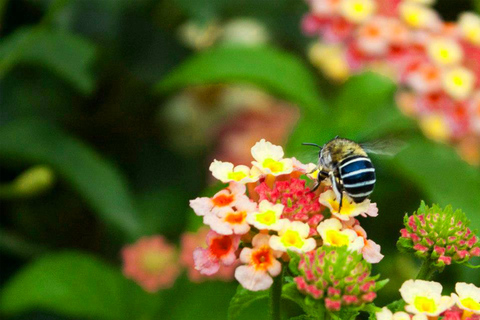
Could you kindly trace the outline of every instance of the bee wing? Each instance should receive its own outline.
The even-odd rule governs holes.
[[[380,155],[393,156],[401,151],[405,146],[406,148],[406,143],[403,141],[395,139],[377,139],[379,140],[367,141],[369,142],[360,143],[360,146],[368,153],[378,154]]]
[[[316,150],[312,148],[313,149],[308,149],[298,152],[294,155],[297,159],[303,163],[312,163],[316,164],[318,163],[319,155],[319,151],[318,149]]]

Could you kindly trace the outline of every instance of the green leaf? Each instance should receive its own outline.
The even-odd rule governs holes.
[[[301,315],[299,316],[293,317],[288,320],[315,320],[316,318],[309,315]]]
[[[400,311],[405,311],[404,309],[406,304],[404,300],[402,299],[400,299],[393,302],[388,305],[387,306],[388,309],[394,313]]]
[[[375,286],[375,290],[373,291],[377,292],[377,291],[382,289],[390,280],[388,279],[382,279],[384,280],[376,281]]]
[[[359,312],[358,308],[344,307],[339,312],[331,313],[330,314],[332,319],[337,320],[355,320],[357,316],[358,316],[360,312]]]
[[[305,296],[299,292],[295,283],[288,283],[283,286],[282,291],[282,298],[289,300],[295,303],[303,309],[306,313],[308,315],[313,319],[322,320],[324,319],[325,309],[323,302],[318,300],[306,301]]]
[[[0,128],[0,160],[9,160],[14,163],[39,164],[47,165],[62,178],[70,184],[88,203],[105,223],[112,225],[122,231],[132,240],[137,238],[142,234],[138,214],[133,204],[133,200],[124,178],[117,169],[86,145],[57,128],[46,123],[34,120],[23,120],[12,122]]]
[[[313,75],[298,57],[274,48],[264,47],[220,46],[193,56],[164,78],[157,86],[158,92],[167,92],[189,86],[211,84],[222,82],[243,82],[255,84],[287,100],[312,110],[322,107],[323,103],[318,91]]]
[[[233,298],[231,299],[228,311],[228,319],[231,320],[238,319],[243,310],[249,306],[256,301],[263,299],[267,299],[269,296],[269,290],[260,291],[254,292],[246,289],[239,285],[235,294]]]
[[[0,42],[0,80],[14,67],[18,64],[28,64],[37,65],[49,69],[69,83],[81,92],[87,94],[93,91],[95,81],[92,72],[92,64],[95,58],[95,47],[91,43],[84,39],[61,30],[51,30],[40,28],[26,27],[18,30]]]
[[[152,319],[159,302],[160,296],[149,294],[143,291],[135,284],[128,280],[117,270],[92,256],[76,252],[65,252],[45,256],[29,265],[13,277],[5,286],[0,297],[0,312],[10,315],[18,314],[35,308],[50,311],[69,316],[97,319]]]
[[[294,276],[299,275],[298,265],[300,261],[300,256],[297,252],[290,250],[288,250],[288,254],[290,258],[289,265],[288,263],[289,269]]]
[[[480,213],[477,208],[480,208],[480,171],[469,165],[460,158],[451,147],[438,144],[434,142],[423,139],[417,139],[410,142],[408,147],[396,156],[393,161],[399,167],[398,171],[402,173],[427,194],[431,201],[437,203],[441,206],[445,206],[450,204],[455,208],[461,208],[466,214],[471,221],[471,225],[473,229],[480,229]]]

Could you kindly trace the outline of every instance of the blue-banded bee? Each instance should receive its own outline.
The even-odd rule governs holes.
[[[382,141],[368,144],[358,144],[352,140],[336,137],[328,142],[322,147],[316,144],[310,143],[303,143],[303,145],[310,145],[320,148],[318,163],[317,168],[319,173],[317,181],[312,191],[316,190],[324,179],[329,178],[339,203],[339,209],[342,205],[343,191],[356,203],[360,203],[370,196],[374,189],[376,180],[375,169],[367,153],[368,152],[383,154],[391,154],[395,151]]]

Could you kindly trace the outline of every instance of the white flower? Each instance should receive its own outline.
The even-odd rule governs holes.
[[[342,223],[336,218],[332,218],[323,221],[318,225],[317,230],[323,240],[323,245],[334,246],[347,246],[351,251],[355,251],[359,252],[364,245],[363,237],[358,237],[357,233],[351,229],[343,229]]]
[[[454,301],[452,297],[446,296],[441,296],[442,289],[442,285],[439,283],[431,281],[417,280],[407,280],[400,289],[401,296],[407,304],[405,310],[414,314],[423,314],[429,316],[437,316],[453,305]]]
[[[287,250],[292,250],[300,253],[307,252],[312,250],[316,247],[316,243],[314,239],[310,238],[307,239],[310,229],[308,225],[299,221],[292,222],[287,219],[282,219],[282,227],[279,231],[279,236],[275,236],[275,235],[270,238],[270,245],[273,249],[278,251],[287,252]]]
[[[230,208],[235,206],[241,203],[250,202],[249,198],[245,195],[246,189],[245,185],[237,183],[231,182],[228,188],[222,190],[217,193],[211,198],[205,197],[201,197],[191,200],[190,201],[190,206],[198,216],[204,216],[214,212],[220,211],[226,208]]]
[[[259,177],[258,175],[255,175],[255,172],[252,173],[249,167],[243,165],[235,166],[229,162],[225,162],[214,160],[210,166],[209,169],[214,177],[224,183],[227,183],[233,181],[240,183],[248,183],[258,181]]]
[[[375,13],[376,9],[376,2],[372,0],[341,0],[340,5],[340,11],[343,17],[350,21],[354,23],[360,23],[365,21],[371,17]]]
[[[235,209],[229,207],[225,207],[209,214],[205,215],[203,219],[204,223],[210,226],[212,230],[222,235],[228,235],[235,234],[242,235],[246,233],[251,229],[246,219],[248,215],[256,210],[256,203],[249,201],[245,201],[243,202],[239,202],[235,205]]]
[[[266,200],[262,200],[259,205],[259,210],[248,215],[247,218],[247,222],[255,227],[260,230],[270,230],[279,231],[283,225],[280,219],[280,217],[283,211],[284,207],[282,204],[273,204]]]
[[[427,47],[427,51],[431,59],[437,64],[443,66],[450,65],[454,65],[460,63],[463,58],[463,51],[459,44],[455,41],[451,39],[445,38],[434,38],[428,42]]]
[[[238,267],[235,272],[235,277],[243,287],[251,291],[267,290],[272,285],[273,281],[272,277],[277,276],[281,271],[281,263],[276,258],[281,256],[281,252],[276,251],[269,247],[270,236],[263,234],[257,234],[252,241],[253,248],[244,248],[240,255],[240,262],[247,264]]]
[[[376,312],[375,316],[376,315],[377,320],[391,320],[393,319],[393,315],[391,311],[386,307],[383,307],[381,311],[377,312]]]
[[[442,79],[443,89],[453,98],[458,100],[462,100],[466,98],[471,94],[473,89],[474,89],[475,79],[473,72],[466,68],[462,67],[456,67],[447,71],[442,74]]]
[[[480,314],[480,288],[472,284],[462,283],[464,282],[460,282],[456,284],[455,289],[457,294],[452,294],[452,296],[460,308],[474,313],[476,314]]]
[[[273,144],[262,139],[262,140],[258,142],[252,147],[251,152],[252,156],[256,160],[251,163],[257,168],[264,174],[270,174],[276,176],[284,174],[290,174],[293,170],[293,163],[292,159],[283,159],[284,153],[282,147],[274,145]]]
[[[399,6],[400,14],[401,18],[410,26],[416,28],[435,29],[441,27],[441,20],[433,9],[429,8],[417,3],[407,1],[403,1]]]

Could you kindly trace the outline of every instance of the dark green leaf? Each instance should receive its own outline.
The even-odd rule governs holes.
[[[359,314],[358,308],[354,308],[344,307],[339,312],[331,313],[330,314],[332,319],[337,320],[355,320],[356,318]]]
[[[32,64],[47,68],[51,70],[59,76],[85,94],[90,93],[94,87],[94,78],[91,71],[92,65],[95,58],[95,49],[93,45],[87,41],[75,35],[62,31],[49,30],[42,28],[31,28],[29,27],[18,30],[0,42],[0,79],[4,77],[16,64]]]
[[[255,292],[245,289],[240,285],[239,285],[236,293],[232,299],[231,299],[228,311],[228,319],[231,320],[238,319],[243,310],[249,306],[256,301],[263,299],[267,299],[269,296],[269,290],[259,291]]]
[[[293,317],[288,320],[315,320],[316,318],[309,315],[301,315],[299,316]]]
[[[405,174],[408,178],[428,195],[431,201],[437,203],[441,206],[452,205],[452,207],[462,209],[471,221],[473,229],[480,229],[480,214],[478,210],[480,207],[480,172],[462,160],[451,147],[446,146],[422,139],[417,139],[410,142],[408,147],[393,159],[400,169],[399,171]]]
[[[323,107],[322,100],[318,93],[317,86],[311,73],[299,58],[288,53],[273,48],[263,47],[221,46],[196,55],[189,59],[160,82],[156,89],[161,92],[166,92],[188,86],[210,84],[222,82],[245,82],[254,84],[268,90],[282,98],[312,110]]]
[[[159,296],[146,293],[124,277],[120,272],[91,256],[85,254],[73,252],[66,252],[45,256],[25,268],[16,275],[6,284],[0,299],[0,310],[6,314],[16,314],[36,308],[49,311],[53,311],[68,316],[97,319],[152,319],[158,305],[160,305]]]
[[[124,178],[118,170],[83,143],[55,127],[39,121],[13,121],[0,129],[0,159],[13,161],[14,163],[23,162],[29,164],[45,164],[52,168],[60,177],[69,182],[74,189],[84,198],[105,222],[121,230],[133,240],[142,235],[138,214],[133,204],[132,198]]]

